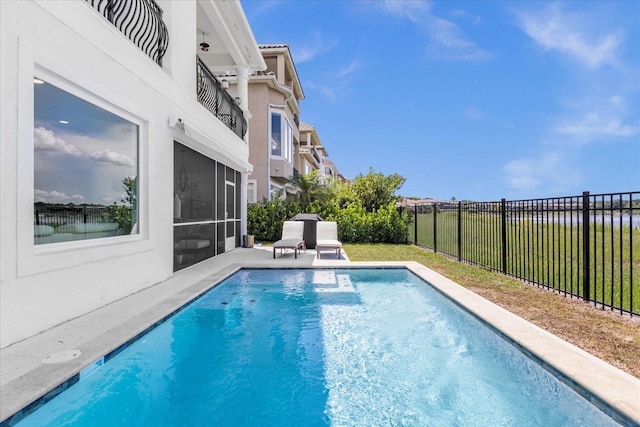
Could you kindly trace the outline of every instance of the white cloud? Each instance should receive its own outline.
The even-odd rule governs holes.
[[[337,46],[339,42],[322,35],[317,31],[315,31],[312,40],[303,45],[291,47],[293,59],[295,63],[301,63],[310,61],[314,59],[318,56],[322,55],[330,51]]]
[[[465,111],[465,117],[472,120],[479,120],[484,119],[485,115],[479,108],[475,107],[467,107]]]
[[[566,188],[571,188],[580,182],[580,176],[578,172],[574,170],[569,162],[561,153],[555,152],[548,152],[540,155],[527,158],[516,159],[508,163],[503,167],[506,174],[509,187],[513,189],[530,193],[541,188],[552,193],[562,192]]]
[[[339,79],[344,78],[349,75],[356,71],[360,68],[360,63],[356,60],[355,60],[338,70],[336,77]]]
[[[82,155],[82,151],[75,145],[67,143],[62,139],[55,136],[54,132],[43,127],[38,127],[34,129],[34,149],[37,151],[42,151],[53,152],[67,155],[76,156]]]
[[[386,1],[373,3],[385,13],[391,15],[406,18],[412,21],[418,21],[421,17],[430,13],[430,5],[428,2],[421,0],[384,0]]]
[[[622,96],[616,94],[601,98],[591,97],[576,105],[577,113],[570,117],[558,121],[554,129],[556,133],[569,136],[579,143],[588,143],[604,137],[629,138],[640,134],[640,125],[628,125],[624,122],[628,119],[627,108],[627,100]]]
[[[112,197],[106,196],[102,198],[102,202],[106,205],[110,205],[114,203],[115,202],[119,202],[124,195],[121,197],[117,198],[117,199]]]
[[[455,61],[473,61],[490,59],[493,55],[491,52],[481,49],[472,41],[468,39],[460,27],[451,21],[436,16],[432,11],[429,3],[424,1],[398,0],[386,0],[377,4],[380,11],[391,16],[409,20],[426,34],[428,41],[428,54],[433,58]],[[477,16],[473,23],[475,25],[481,21]],[[456,16],[461,16],[462,11],[455,11]]]
[[[77,194],[69,195],[63,192],[55,191],[47,191],[36,189],[34,189],[34,202],[55,203],[60,203],[64,204],[69,203],[81,204],[87,202],[84,196]]]
[[[317,84],[313,82],[307,82],[306,86],[308,89],[315,90],[319,92],[324,96],[329,99],[336,99],[337,95],[335,94],[341,90],[336,86],[329,86]]]
[[[89,157],[93,160],[105,163],[110,163],[122,166],[135,166],[135,160],[128,156],[123,155],[112,151],[108,149],[101,151],[95,152],[90,154]]]
[[[517,159],[505,165],[504,169],[508,177],[508,183],[510,187],[519,190],[532,190],[539,186],[542,181],[539,175],[534,159]]]
[[[312,81],[307,81],[305,84],[305,88],[319,92],[323,96],[328,99],[333,100],[337,99],[339,95],[344,96],[350,84],[349,76],[350,76],[362,67],[358,60],[353,60],[353,61],[339,68],[331,77],[332,84],[330,85],[323,84]]]
[[[452,16],[464,19],[468,21],[473,25],[477,25],[481,24],[482,20],[480,16],[470,14],[462,10],[452,10],[451,13]]]
[[[482,59],[482,57],[488,57],[488,52],[478,49],[475,44],[467,40],[458,26],[452,22],[443,19],[432,17],[428,24],[431,41],[430,50],[434,53],[447,56],[450,59],[458,60],[475,59]]]
[[[559,133],[579,138],[585,142],[588,142],[595,138],[604,136],[615,137],[631,137],[640,134],[640,127],[636,126],[630,126],[623,123],[619,117],[605,117],[597,113],[587,113],[580,119],[563,123],[557,126],[555,130]]]
[[[611,95],[613,96],[609,97],[609,101],[612,107],[624,109],[626,109],[626,103],[624,99],[624,98],[619,95]]]
[[[540,12],[522,12],[517,14],[520,21],[520,27],[531,38],[545,49],[550,50],[556,50],[562,53],[567,54],[592,69],[598,68],[604,65],[614,65],[617,61],[617,50],[621,42],[620,37],[611,32],[598,36],[588,36],[599,32],[590,28],[585,19],[581,19],[577,16],[562,12],[559,7],[554,5]]]
[[[262,0],[258,2],[254,2],[253,6],[255,6],[252,11],[254,16],[259,16],[264,14],[279,6],[284,1],[276,0]]]

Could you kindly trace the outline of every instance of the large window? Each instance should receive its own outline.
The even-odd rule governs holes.
[[[137,233],[138,212],[138,161],[139,127],[134,123],[67,92],[36,76],[34,80],[34,244],[43,244],[90,239]]]
[[[256,188],[256,180],[250,180],[247,184],[247,203],[256,203],[257,199]]]
[[[293,141],[292,128],[284,115],[277,113],[271,113],[271,145],[272,149],[271,154],[274,156],[282,157],[290,163],[292,159]]]
[[[270,186],[270,200],[274,200],[280,197],[284,199],[286,196],[286,194],[283,187],[272,184]]]

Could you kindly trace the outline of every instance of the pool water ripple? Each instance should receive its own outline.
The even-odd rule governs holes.
[[[374,270],[242,270],[164,322],[18,424],[19,426],[72,425],[180,426],[185,425],[246,426],[536,426],[540,425],[593,426],[617,425],[612,420],[495,333],[405,269]]]

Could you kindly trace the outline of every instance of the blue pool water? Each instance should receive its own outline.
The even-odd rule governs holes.
[[[241,270],[105,362],[83,372],[81,380],[21,421],[20,426],[388,426],[603,426],[618,424],[462,309],[406,269],[306,270]]]

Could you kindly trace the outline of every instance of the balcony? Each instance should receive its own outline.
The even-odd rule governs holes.
[[[135,44],[142,51],[159,65],[162,66],[162,60],[167,50],[169,42],[169,36],[167,28],[162,18],[163,12],[154,0],[85,0],[97,11]]]
[[[200,58],[197,58],[197,100],[237,135],[243,139],[247,131],[247,122],[241,108],[237,105],[235,101],[222,87],[220,83]]]

